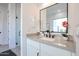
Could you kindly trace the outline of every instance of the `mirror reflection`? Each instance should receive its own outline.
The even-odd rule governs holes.
[[[41,17],[40,18],[41,22],[40,26],[41,24],[40,30],[43,31],[47,31],[61,33],[67,33],[68,31],[68,22],[67,15],[68,17],[67,12],[67,8],[68,8],[66,3],[58,3],[60,4],[55,4],[46,8],[45,8],[40,11]]]

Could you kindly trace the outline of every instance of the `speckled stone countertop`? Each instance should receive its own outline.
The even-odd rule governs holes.
[[[40,43],[46,44],[52,46],[59,48],[64,49],[71,52],[75,53],[75,47],[76,49],[75,45],[75,42],[73,40],[67,41],[62,39],[58,39],[50,38],[52,39],[42,37],[41,38],[39,34],[27,34],[26,37],[32,40],[36,41]]]

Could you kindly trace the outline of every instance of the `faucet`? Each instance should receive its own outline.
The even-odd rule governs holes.
[[[50,39],[50,37],[54,38],[55,35],[52,36],[50,31],[48,30],[44,31],[40,31],[44,34],[45,37],[49,37]],[[47,33],[47,34],[46,35],[46,33]]]
[[[44,36],[49,37],[50,39],[51,35],[51,32],[48,30],[47,30],[43,32],[44,33]],[[46,35],[44,32],[48,33]]]

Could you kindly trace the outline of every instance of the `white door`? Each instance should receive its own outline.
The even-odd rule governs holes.
[[[9,6],[9,48],[12,49],[10,48],[15,48],[16,46],[16,28],[15,21],[16,23],[15,19],[16,19],[15,13],[16,15],[15,10],[15,3],[10,3]]]
[[[2,42],[3,38],[3,15],[2,17],[3,13],[1,9],[0,11],[0,44],[3,44],[3,40]]]
[[[1,4],[0,5],[0,44],[3,45],[7,45],[8,43],[8,11],[7,13],[8,9],[8,4],[6,2],[5,4],[3,3]]]
[[[19,46],[20,46],[20,33],[21,29],[20,28],[21,16],[21,11],[20,7],[21,9],[21,5],[22,4],[18,3],[16,5],[16,45]]]

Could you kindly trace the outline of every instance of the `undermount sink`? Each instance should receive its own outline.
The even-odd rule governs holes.
[[[42,40],[49,41],[53,42],[53,44],[60,46],[66,47],[67,46],[60,41],[62,40],[58,40],[54,38],[42,37],[39,38]]]
[[[55,41],[55,39],[53,38],[43,37],[39,38],[42,40],[51,41]]]
[[[59,43],[55,43],[56,45],[66,47],[66,45],[64,44]]]

